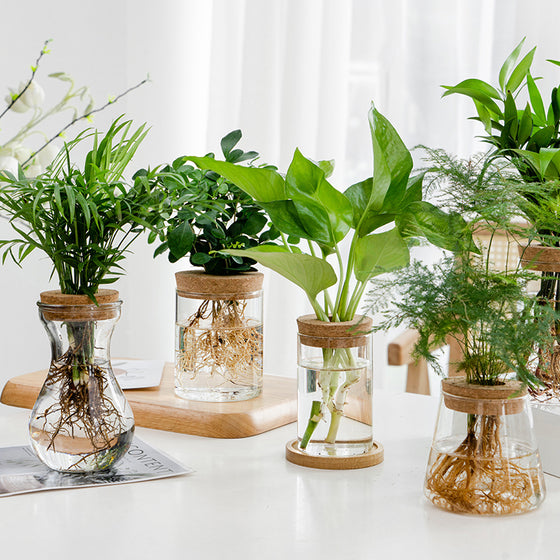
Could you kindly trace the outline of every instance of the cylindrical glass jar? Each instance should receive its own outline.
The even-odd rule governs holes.
[[[48,374],[31,414],[29,429],[32,447],[39,458],[52,469],[64,472],[90,472],[109,468],[124,456],[132,440],[134,431],[134,419],[132,411],[112,371],[110,360],[110,342],[114,327],[119,318],[121,304],[116,290],[101,290],[96,294],[97,306],[88,296],[63,294],[57,290],[42,293],[38,304],[40,318],[50,338],[52,359]]]
[[[372,319],[360,316],[349,322],[332,322],[320,321],[313,315],[298,317],[298,435],[299,449],[309,455],[331,457],[350,457],[369,453],[373,444],[372,421],[372,340],[370,332],[372,325]]]
[[[544,499],[545,489],[543,473],[537,446],[533,431],[532,419],[526,389],[519,381],[510,381],[492,386],[467,383],[464,377],[443,379],[441,402],[434,436],[428,462],[424,488],[425,495],[435,505],[453,512],[480,515],[502,515],[523,513],[537,508]]]
[[[175,393],[182,398],[199,401],[215,402],[247,400],[259,396],[262,390],[263,376],[263,323],[262,290],[263,274],[254,272],[228,276],[211,275],[200,271],[183,271],[177,273],[175,365]]]

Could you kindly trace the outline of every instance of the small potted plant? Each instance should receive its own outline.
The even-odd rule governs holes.
[[[16,235],[13,239],[0,240],[4,260],[9,257],[20,265],[34,249],[43,252],[51,261],[61,289],[42,292],[38,303],[41,320],[50,338],[52,358],[48,374],[32,412],[29,427],[32,446],[40,459],[51,468],[61,471],[84,472],[108,468],[124,455],[132,439],[134,428],[133,414],[112,372],[109,345],[114,326],[119,317],[121,303],[117,291],[102,287],[116,280],[122,269],[121,265],[130,244],[156,216],[149,211],[156,201],[146,184],[138,181],[130,187],[123,178],[126,167],[146,133],[143,126],[133,131],[131,122],[118,117],[103,136],[96,131],[83,133],[65,145],[45,173],[35,178],[26,178],[21,168],[17,176],[5,171],[0,173],[0,212],[7,217]],[[93,143],[81,169],[71,162],[73,150],[87,141]]]
[[[560,223],[558,219],[557,202],[560,190],[560,90],[555,86],[547,96],[551,100],[547,108],[531,69],[536,46],[522,57],[523,39],[507,58],[500,70],[496,87],[480,79],[467,79],[454,86],[445,86],[444,96],[455,94],[465,95],[473,100],[477,114],[474,118],[483,124],[486,134],[482,139],[493,146],[492,157],[504,158],[511,163],[518,172],[517,191],[523,198],[519,201],[520,215],[531,225],[525,235],[527,239],[519,248],[523,265],[541,273],[539,297],[560,311]],[[558,324],[552,323],[551,329],[556,338],[552,344],[544,346],[542,341],[536,341],[538,346],[538,357],[533,368],[536,375],[543,383],[530,391],[540,400],[560,397],[560,332]],[[560,61],[549,60],[553,65],[560,66]]]
[[[416,263],[391,279],[374,283],[370,296],[377,311],[385,307],[386,318],[379,327],[387,328],[405,323],[419,332],[415,353],[437,365],[432,350],[453,338],[462,350],[462,357],[457,366],[463,377],[450,377],[442,380],[442,399],[425,479],[424,493],[435,505],[453,512],[481,515],[501,515],[522,513],[536,508],[544,498],[544,480],[527,401],[527,386],[536,387],[540,383],[527,366],[534,340],[551,340],[549,325],[559,317],[552,307],[539,305],[538,297],[527,294],[526,285],[535,275],[519,266],[498,270],[493,266],[492,245],[498,235],[519,236],[519,228],[511,225],[517,213],[516,202],[518,195],[504,180],[503,171],[484,159],[479,167],[471,162],[460,162],[440,152],[432,152],[435,174],[445,198],[444,205],[467,216],[472,239],[476,239],[479,229],[489,233],[489,245],[479,247],[472,242],[458,244],[455,253],[432,266]],[[395,308],[386,309],[386,302],[392,292]]]
[[[251,248],[277,237],[279,233],[269,222],[265,212],[245,193],[217,173],[203,167],[198,169],[182,157],[155,174],[152,182],[167,206],[167,211],[158,225],[158,234],[151,233],[149,242],[161,241],[154,254],[167,253],[171,263],[188,256],[190,264],[197,268],[176,273],[177,290],[175,366],[175,392],[182,398],[212,402],[245,400],[256,397],[261,393],[263,382],[262,274],[254,268],[255,261],[247,256],[233,256],[222,253],[224,249]],[[231,165],[245,161],[251,165],[259,155],[255,152],[245,152],[236,147],[243,135],[236,129],[221,140],[222,155]],[[143,169],[137,176],[148,175]]]
[[[207,158],[189,158],[201,168],[213,170],[251,195],[268,214],[272,222],[281,233],[282,244],[266,244],[247,249],[228,249],[222,252],[237,257],[251,258],[286,277],[304,290],[315,313],[298,318],[299,339],[298,352],[298,440],[288,443],[287,459],[301,464],[326,468],[353,468],[372,465],[382,460],[382,447],[373,441],[371,421],[371,320],[358,314],[358,308],[367,283],[373,276],[405,266],[409,263],[408,241],[421,235],[441,245],[452,246],[464,227],[461,216],[445,214],[422,199],[422,175],[411,176],[412,158],[391,124],[373,107],[370,118],[374,155],[374,175],[340,193],[328,180],[333,163],[325,161],[314,163],[297,150],[285,177],[273,169],[248,168]],[[352,237],[347,258],[343,257],[342,241],[351,231]],[[307,253],[298,246],[301,239],[306,241]],[[384,231],[373,233],[383,226],[387,226]]]

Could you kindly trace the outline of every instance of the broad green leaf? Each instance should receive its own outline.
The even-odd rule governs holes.
[[[508,78],[510,72],[516,63],[525,40],[525,36],[521,41],[510,54],[505,61],[500,70],[499,75],[499,84],[503,92],[505,92],[505,85]]]
[[[455,86],[441,86],[447,90],[458,88],[474,90],[479,92],[485,96],[499,100],[501,99],[499,92],[492,86],[486,82],[479,79],[471,79],[467,79],[461,82]],[[445,92],[444,96],[448,94]]]
[[[532,107],[535,114],[543,125],[546,121],[546,115],[542,97],[533,77],[528,72],[527,77],[527,82],[529,95]]]
[[[409,203],[414,202],[421,201],[423,196],[423,180],[425,175],[425,171],[419,174],[409,178],[407,188],[402,203],[402,207],[405,208]]]
[[[408,246],[396,228],[394,228],[388,231],[376,234],[371,234],[361,238],[356,243],[354,271],[357,280],[364,283],[374,276],[401,268],[409,264],[410,256]]]
[[[505,89],[506,91],[515,92],[522,83],[526,77],[530,70],[536,48],[535,46],[521,61],[515,68],[511,74],[506,84]]]
[[[177,259],[179,259],[186,255],[192,248],[195,238],[194,233],[188,221],[184,221],[180,225],[169,231],[167,240],[170,253]]]
[[[285,182],[287,195],[300,208],[299,212],[301,216],[305,218],[306,206],[322,208],[327,219],[324,225],[329,236],[327,243],[332,246],[342,240],[351,227],[353,218],[351,205],[347,198],[330,184],[326,179],[324,171],[308,159],[303,156],[297,148],[287,172]],[[312,211],[313,217],[317,216],[316,211]],[[321,243],[325,243],[325,241],[316,240]]]
[[[283,247],[263,245],[245,250],[229,249],[221,252],[237,256],[250,258],[275,271],[303,289],[310,298],[314,299],[318,294],[336,283],[337,277],[331,265],[325,260],[302,253],[292,253]]]
[[[491,113],[493,117],[497,117],[501,119],[503,116],[502,112],[499,107],[493,99],[479,90],[470,88],[452,87],[445,86],[448,88],[442,96],[443,97],[455,93],[465,95],[471,98],[471,99],[479,101]]]
[[[373,178],[371,177],[366,179],[347,188],[344,194],[350,203],[353,211],[353,227],[357,229],[359,223],[366,211],[370,199],[373,186]]]
[[[202,266],[212,260],[212,257],[210,256],[206,253],[202,253],[198,252],[200,253],[195,253],[191,254],[190,259],[189,259],[192,264],[196,266]]]
[[[242,136],[242,131],[238,129],[231,132],[221,139],[221,147],[224,157],[227,158],[231,151],[237,144],[240,140]]]
[[[425,201],[418,201],[410,204],[406,211],[397,217],[395,221],[400,234],[405,238],[416,237],[424,237],[431,243],[446,250],[457,251],[462,247],[471,245],[471,240],[465,220],[457,213],[447,213]]]
[[[213,171],[224,177],[229,181],[237,186],[258,202],[268,202],[286,199],[284,180],[279,173],[271,169],[245,167],[226,162],[218,161],[212,158],[206,157],[189,157],[187,159],[194,162],[201,169],[205,169]]]
[[[552,138],[555,131],[554,127],[551,124],[535,132],[532,136],[527,146],[529,150],[533,151],[537,151],[541,148],[548,146]]]
[[[528,103],[527,103],[526,107],[522,114],[521,118],[519,122],[519,126],[517,136],[518,145],[523,146],[530,137],[532,132],[533,124],[531,109]]]
[[[512,150],[523,159],[526,163],[530,165],[538,176],[540,181],[542,181],[544,175],[542,171],[541,159],[538,153],[532,151],[516,149],[517,150]]]
[[[547,59],[547,62],[549,62],[555,65],[560,66],[560,61],[549,59]]]
[[[372,211],[380,211],[384,207],[391,207],[399,202],[402,198],[406,189],[409,176],[413,166],[412,157],[396,131],[389,121],[372,106],[369,115],[369,122],[373,146],[374,166],[373,182],[369,201],[364,213]],[[366,235],[365,228],[360,224],[358,228],[358,234],[362,236]]]
[[[335,164],[335,160],[320,160],[317,165],[324,173],[326,178],[330,177],[334,171]]]
[[[485,131],[490,135],[492,131],[492,120],[491,115],[487,108],[481,103],[477,100],[473,99],[474,104],[480,121],[484,126]]]

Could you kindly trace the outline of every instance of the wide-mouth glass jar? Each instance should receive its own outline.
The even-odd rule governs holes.
[[[175,391],[178,396],[191,400],[215,402],[247,400],[259,396],[262,390],[263,378],[263,322],[262,291],[263,275],[259,273],[246,273],[229,276],[210,275],[200,271],[183,271],[177,273],[175,360]]]

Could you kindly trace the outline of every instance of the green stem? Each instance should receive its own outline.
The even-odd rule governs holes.
[[[305,449],[307,446],[313,433],[317,426],[322,416],[321,413],[321,401],[313,401],[310,413],[309,421],[301,441],[300,446],[301,449]]]
[[[355,258],[355,247],[357,240],[357,234],[355,233],[352,240],[350,248],[344,281],[338,304],[335,308],[335,311],[340,318],[346,317],[347,302],[350,280],[353,270]]]

